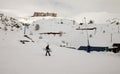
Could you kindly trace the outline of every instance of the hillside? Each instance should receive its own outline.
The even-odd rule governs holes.
[[[11,17],[3,16],[0,21],[1,25],[1,29],[6,31],[7,33],[7,29],[9,31],[14,31],[14,30],[22,32],[20,34],[22,38],[23,35],[23,39],[26,38],[33,42],[39,41],[43,41],[49,44],[54,44],[58,46],[65,47],[79,48],[81,46],[87,46],[87,33],[88,31],[88,35],[91,47],[92,46],[104,46],[111,47],[113,43],[119,43],[120,41],[119,39],[120,35],[120,28],[119,20],[117,19],[113,19],[108,21],[113,21],[112,23],[110,22],[106,24],[94,24],[96,23],[84,24],[86,23],[81,24],[72,19],[70,19],[59,17],[34,17],[16,18],[16,19]],[[85,30],[83,29],[88,29],[93,29],[91,30]],[[27,35],[27,37],[24,37],[24,35]]]
[[[80,23],[85,23],[85,21],[84,17],[86,17],[86,21],[88,24],[91,19],[95,24],[109,24],[113,23],[120,22],[120,14],[115,14],[104,12],[91,12],[87,13],[82,13],[74,17],[75,20]]]
[[[4,15],[3,13],[0,13],[0,29],[4,30],[5,31],[11,31],[23,29],[22,28],[23,25],[21,21],[20,23],[16,18]]]
[[[82,25],[75,21],[76,20],[67,19],[58,17],[52,18],[54,17],[29,17],[31,18],[27,18],[24,20],[25,19],[20,19],[20,21],[23,21],[31,24],[26,31],[27,36],[28,35],[35,36],[37,40],[42,40],[46,42],[47,43],[54,44],[58,46],[72,47],[77,48],[80,46],[86,46],[87,44],[87,31],[88,33],[89,38],[90,42],[90,45],[93,46],[106,46],[111,47],[113,43],[119,43],[120,41],[119,39],[120,35],[120,23],[116,24],[117,21],[113,22],[115,23],[110,23],[110,22],[106,24],[97,24],[93,23],[89,24],[85,24],[83,23]],[[94,28],[96,29],[85,31],[87,30],[81,30],[86,28]],[[36,27],[39,27],[38,31],[37,29],[36,31]],[[58,34],[54,34],[55,33],[60,33]],[[49,33],[53,33],[53,34],[49,34]],[[28,21],[25,21],[26,20]]]
[[[34,17],[16,18],[12,18],[4,15],[0,20],[0,28],[1,26],[0,33],[0,60],[1,58],[0,65],[0,74],[81,74],[79,73],[86,74],[119,74],[120,72],[120,53],[106,52],[98,52],[94,51],[90,53],[81,50],[71,49],[69,48],[78,48],[81,46],[87,45],[87,31],[89,38],[91,47],[92,46],[110,46],[114,43],[120,42],[119,39],[120,38],[119,27],[120,25],[116,25],[115,23],[111,24],[84,24],[80,25],[80,24],[73,20],[59,17],[54,18],[50,17],[40,17],[38,18]],[[45,52],[44,50],[47,44],[50,44],[50,49],[52,50],[51,55],[53,56],[45,56]],[[97,29],[91,30],[83,30],[87,28],[87,29],[91,28],[95,28]]]

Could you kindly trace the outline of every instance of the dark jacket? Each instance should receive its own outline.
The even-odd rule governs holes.
[[[46,51],[48,52],[52,52],[51,51],[48,44],[46,47]]]

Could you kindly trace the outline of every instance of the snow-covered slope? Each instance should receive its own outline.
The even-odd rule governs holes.
[[[80,25],[76,22],[73,20],[62,18],[57,18],[59,17],[53,18],[46,17],[42,18],[29,17],[22,19],[21,17],[19,20],[24,23],[24,27],[21,23],[20,25],[20,29],[15,26],[12,31],[11,28],[13,22],[15,24],[14,25],[19,23],[19,21],[15,20],[14,22],[8,17],[7,16],[8,21],[1,19],[0,22],[0,28],[1,26],[0,33],[0,74],[81,74],[79,73],[86,74],[120,74],[120,53],[113,54],[115,53],[111,52],[94,52],[88,53],[84,51],[75,50],[67,48],[62,47],[64,46],[69,47],[73,47],[78,48],[78,47],[83,45],[87,45],[87,31],[88,33],[89,38],[90,42],[90,45],[105,46],[111,45],[114,42],[120,42],[119,39],[120,38],[119,27],[120,25],[112,24],[91,24],[85,25],[87,24]],[[53,56],[45,56],[45,52],[44,49],[47,44],[50,44],[50,49],[52,50],[51,55]],[[87,28],[85,27],[90,28],[96,27],[96,30],[91,30],[85,31],[87,30],[75,30],[78,29],[82,29]],[[25,27],[25,23],[29,24],[31,24]],[[25,40],[25,45],[21,42]],[[5,27],[9,30],[5,30],[4,28]],[[7,24],[5,23],[9,23],[9,25]],[[27,30],[26,31],[26,32],[23,31]]]
[[[30,17],[32,18],[27,18],[27,22],[31,24],[27,29],[26,32],[27,35],[34,36],[38,39],[36,40],[43,40],[47,43],[52,43],[59,46],[62,44],[66,44],[70,46],[72,46],[71,44],[72,42],[70,41],[74,41],[75,42],[73,38],[75,37],[75,33],[74,35],[71,34],[75,31],[75,27],[76,28],[78,24],[73,20],[63,18],[57,17]],[[39,26],[39,30],[35,30],[37,25]],[[43,34],[45,33],[59,33],[57,34]],[[20,19],[20,21],[24,21],[24,19]],[[77,35],[76,37],[78,37]],[[40,39],[41,38],[43,39]]]
[[[81,46],[87,46],[87,33],[88,31],[88,35],[91,47],[92,46],[104,46],[111,47],[113,43],[120,43],[119,36],[120,38],[120,26],[119,19],[115,19],[115,18],[111,20],[108,20],[109,23],[105,24],[84,24],[84,23],[81,25],[74,20],[58,17],[31,17],[21,18],[17,18],[18,20],[15,19],[11,17],[3,16],[0,21],[1,25],[1,29],[6,30],[8,29],[9,32],[9,30],[13,31],[14,29],[22,32],[21,36],[25,35],[24,34],[24,33],[29,36],[31,40],[32,38],[32,41],[43,41],[47,43],[54,44],[58,46],[69,47],[79,48]],[[92,30],[76,30],[79,29],[84,29],[87,28],[96,28]],[[26,26],[22,25],[24,23],[28,24],[28,26],[24,27]],[[119,22],[118,23],[118,24],[115,23]],[[26,32],[26,33],[24,32],[25,30]],[[20,23],[21,22],[23,23]]]
[[[7,31],[11,31],[18,30],[22,29],[23,26],[21,22],[20,22],[16,19],[12,17],[7,16],[4,14],[0,13],[0,29]]]
[[[87,44],[87,33],[88,31],[88,36],[90,41],[90,45],[93,46],[104,46],[111,47],[113,43],[119,43],[120,41],[119,39],[120,35],[120,24],[118,23],[119,24],[114,23],[110,23],[110,22],[106,24],[85,24],[81,25],[74,20],[67,19],[58,17],[30,17],[26,19],[27,21],[25,22],[32,24],[27,28],[26,33],[26,34],[34,37],[35,35],[36,39],[37,40],[41,40],[47,42],[45,43],[49,43],[54,44],[58,46],[62,46],[78,48],[80,46],[87,46],[88,42]],[[93,30],[76,30],[76,29],[80,28],[78,29],[91,28],[97,28]],[[54,35],[56,34],[46,34],[48,33],[62,33],[61,37],[59,34]],[[38,25],[39,29],[40,30],[35,30],[37,25]],[[21,21],[25,21],[26,20],[20,19]]]
[[[82,51],[69,49],[67,48],[59,47],[53,44],[50,44],[50,47],[52,51],[51,54],[53,56],[45,56],[45,52],[43,49],[45,48],[46,44],[47,43],[43,41],[31,42],[24,44],[20,43],[19,40],[24,38],[21,36],[22,32],[15,32],[13,31],[5,32],[2,30],[0,30],[0,68],[0,74],[81,74],[79,73],[88,74],[114,74],[119,74],[120,72],[120,55],[119,53],[115,54],[111,52],[93,52],[89,53]]]
[[[88,24],[91,19],[95,24],[108,24],[112,22],[114,21],[112,20],[116,21],[115,20],[119,22],[120,22],[120,14],[115,14],[104,12],[88,12],[90,13],[85,13],[75,16],[74,18],[77,22],[81,23],[85,23],[85,21],[84,17],[86,17],[86,21]],[[111,20],[111,21],[110,22],[110,20]]]

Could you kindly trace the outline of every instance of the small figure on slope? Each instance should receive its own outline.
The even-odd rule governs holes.
[[[50,51],[51,53],[51,51],[49,47],[49,43],[46,47],[45,51],[46,51],[45,57],[46,56],[48,55],[51,56]]]

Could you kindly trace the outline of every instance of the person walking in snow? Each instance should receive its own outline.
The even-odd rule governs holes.
[[[50,53],[51,51],[49,47],[49,44],[47,45],[45,51],[46,49],[46,53],[45,56],[49,55],[50,56],[52,55]]]

